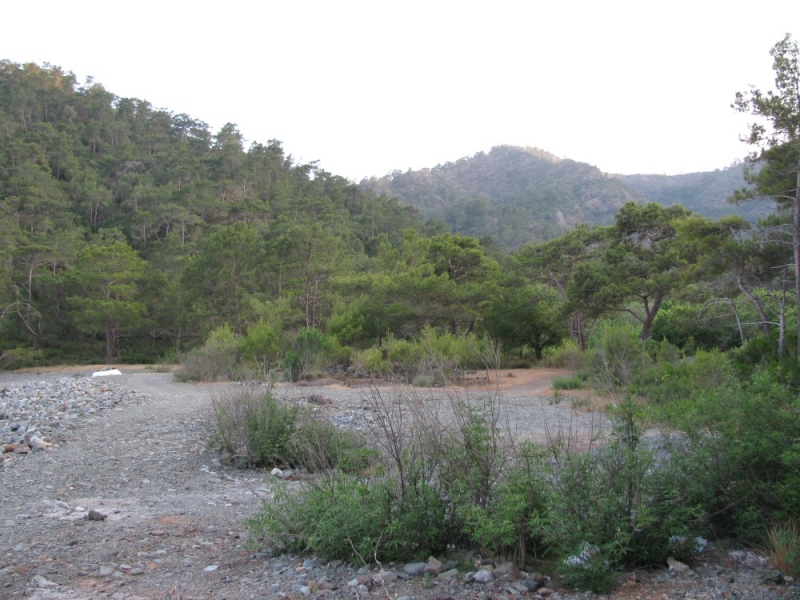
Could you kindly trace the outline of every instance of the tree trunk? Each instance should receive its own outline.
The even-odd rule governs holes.
[[[796,170],[796,185],[794,207],[793,240],[794,260],[795,282],[795,288],[797,308],[797,354],[800,358],[800,154],[799,152]]]

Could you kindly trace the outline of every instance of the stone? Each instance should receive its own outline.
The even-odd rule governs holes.
[[[507,577],[513,580],[517,580],[521,578],[521,574],[519,570],[516,565],[512,562],[507,562],[493,569],[493,575],[495,579],[499,579],[505,577]]]
[[[474,581],[480,583],[491,583],[494,579],[493,572],[488,569],[481,569],[474,574]]]
[[[86,519],[92,521],[104,521],[107,517],[106,515],[94,509],[90,509],[86,515]]]
[[[454,568],[449,570],[441,572],[437,577],[437,579],[444,580],[454,577],[458,576],[458,569]]]
[[[69,508],[70,508],[68,504],[62,501],[57,500],[53,502],[53,506],[59,509],[69,510]]]
[[[398,574],[392,571],[381,570],[381,571],[373,576],[374,582],[379,585],[392,583],[398,580]]]
[[[204,568],[204,572],[209,573],[216,571],[219,567],[220,566],[216,564],[212,564]]]
[[[543,587],[536,591],[540,596],[544,597],[548,597],[552,596],[555,592],[551,589],[546,587]]]
[[[303,567],[307,569],[324,566],[325,561],[317,558],[308,558],[303,561]]]
[[[101,566],[98,572],[98,576],[102,577],[106,577],[110,576],[114,573],[115,569],[110,566],[105,565]]]
[[[427,563],[421,562],[411,563],[406,564],[403,568],[403,572],[412,577],[421,576],[424,574]]]
[[[689,566],[677,560],[672,557],[667,557],[667,563],[670,570],[678,572],[685,572],[689,570]]]
[[[445,570],[444,566],[439,560],[432,556],[428,560],[427,564],[424,568],[424,573],[430,575],[437,576]]]
[[[59,587],[59,584],[49,580],[41,575],[35,575],[32,582],[36,587],[41,588],[46,588]]]
[[[42,439],[36,436],[32,436],[28,441],[29,446],[35,451],[49,451],[53,446],[53,444],[46,442]]]

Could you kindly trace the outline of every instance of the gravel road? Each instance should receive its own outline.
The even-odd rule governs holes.
[[[222,393],[232,385],[180,384],[169,374],[134,372],[115,377],[109,385],[124,397],[123,390],[135,391],[134,399],[79,416],[60,429],[53,449],[12,456],[0,466],[0,599],[28,596],[38,600],[151,599],[271,598],[331,597],[489,598],[522,596],[535,599],[531,592],[438,579],[423,586],[418,579],[398,580],[365,593],[346,583],[370,574],[360,566],[290,557],[269,558],[247,548],[242,520],[255,513],[262,502],[270,499],[275,481],[266,470],[241,470],[221,465],[206,443],[213,428],[210,395]],[[629,577],[613,598],[798,598],[796,587],[763,582],[770,570],[755,555],[737,559],[726,553],[723,558],[687,574],[659,572]],[[566,401],[555,405],[548,387],[553,372],[502,391],[502,403],[509,411],[508,423],[520,435],[542,439],[557,432],[590,432],[607,424],[601,415],[574,411]],[[338,385],[307,387],[280,385],[278,395],[298,401],[315,394],[332,400],[316,409],[343,427],[364,428],[370,416],[367,388],[348,388]],[[56,376],[0,374],[0,388],[43,380],[52,382]],[[600,598],[581,594],[556,593],[550,598]],[[442,392],[422,391],[433,401],[442,399]],[[401,566],[389,565],[401,574]]]

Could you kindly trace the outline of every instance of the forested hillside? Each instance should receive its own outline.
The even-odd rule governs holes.
[[[400,202],[419,208],[426,218],[443,220],[452,231],[478,237],[491,237],[498,246],[507,250],[557,237],[578,223],[602,225],[611,223],[615,214],[625,202],[656,202],[664,206],[680,204],[691,210],[712,218],[738,214],[752,220],[768,213],[770,207],[764,203],[752,203],[736,206],[726,202],[735,190],[745,187],[741,164],[721,170],[680,175],[609,175],[588,164],[560,158],[539,149],[499,146],[490,151],[432,168],[406,172],[396,171],[384,177],[362,180],[362,187],[398,198]]]
[[[640,201],[644,198],[617,179],[610,178],[591,165],[557,157],[540,149],[497,146],[488,153],[481,152],[469,158],[419,171],[396,172],[381,178],[372,178],[361,182],[362,187],[395,197],[405,204],[419,208],[426,218],[443,220],[451,230],[477,237],[491,236],[497,245],[505,249],[514,249],[523,245],[556,237],[577,223],[610,224],[617,210],[627,201]]]
[[[665,337],[677,345],[725,348],[743,344],[757,326],[766,336],[794,300],[786,295],[785,254],[785,230],[778,220],[755,228],[738,218],[715,222],[677,207],[644,204],[628,185],[590,166],[532,150],[504,147],[452,164],[357,185],[309,164],[296,164],[276,140],[245,146],[241,133],[230,123],[214,134],[201,120],[152,107],[147,101],[117,97],[94,82],[79,86],[72,75],[58,68],[0,64],[0,240],[0,334],[3,367],[51,361],[148,361],[186,351],[210,340],[242,340],[241,355],[267,373],[270,365],[280,363],[291,373],[304,373],[320,352],[339,365],[385,365],[386,343],[449,336],[487,335],[505,352],[541,359],[545,350],[570,337],[583,349],[596,323],[622,313],[641,325],[641,339]],[[451,232],[440,222],[423,222],[418,211],[440,215],[450,227],[494,240]],[[401,189],[417,206],[403,206],[389,196]],[[733,327],[740,314],[747,314],[747,328]],[[554,238],[536,246],[525,242],[539,238]],[[500,250],[520,247],[513,255]],[[702,306],[713,299],[713,311]]]
[[[309,164],[296,164],[276,140],[247,146],[235,125],[229,123],[215,133],[203,122],[185,114],[172,113],[135,98],[119,98],[96,82],[79,86],[73,75],[59,68],[2,61],[0,67],[0,323],[3,355],[8,359],[29,347],[42,356],[98,358],[98,344],[104,344],[107,358],[143,359],[203,338],[213,326],[229,319],[239,324],[254,314],[253,302],[283,301],[288,303],[287,320],[316,325],[334,302],[327,289],[327,279],[376,255],[380,242],[401,239],[403,230],[419,224],[418,213]]]
[[[734,195],[734,191],[746,187],[742,164],[736,164],[726,168],[713,171],[671,175],[638,174],[634,175],[613,175],[638,192],[642,197],[666,206],[680,204],[691,210],[712,218],[718,218],[731,214],[739,214],[750,220],[765,216],[771,209],[769,202],[756,202],[733,205],[726,200]]]

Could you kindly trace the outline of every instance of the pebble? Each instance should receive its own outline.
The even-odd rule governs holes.
[[[30,450],[48,451],[55,442],[63,441],[77,423],[122,405],[142,403],[149,395],[125,388],[117,383],[82,377],[60,377],[22,383],[6,383],[0,392],[0,444],[7,453],[17,456],[24,455]],[[0,469],[6,461],[0,460]]]

